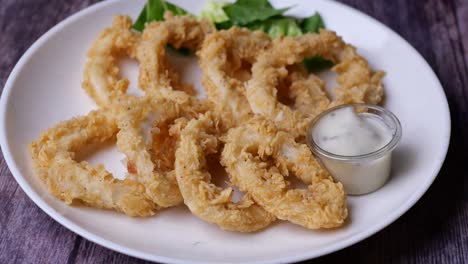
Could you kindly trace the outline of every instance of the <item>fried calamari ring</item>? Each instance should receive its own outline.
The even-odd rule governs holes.
[[[271,121],[257,118],[251,120],[248,124],[231,129],[226,137],[226,144],[222,153],[222,163],[226,168],[234,184],[244,191],[249,193],[258,204],[278,218],[312,229],[337,227],[342,225],[347,216],[346,197],[341,183],[335,183],[329,175],[317,162],[306,145],[296,143],[294,137],[284,131],[278,131]],[[305,182],[309,183],[308,190],[288,188],[289,183],[283,175],[287,175],[290,171]]]
[[[191,118],[204,111],[204,105],[192,97],[189,101],[182,104],[173,99],[149,96],[145,97],[140,97],[124,96],[119,99],[119,104],[117,108],[117,118],[120,131],[117,135],[117,145],[120,151],[124,153],[127,157],[129,170],[135,174],[137,180],[145,186],[147,195],[157,204],[162,207],[171,207],[182,203],[182,198],[175,178],[174,165],[175,142],[176,138],[170,138],[167,129],[174,120],[181,117]]]
[[[259,54],[268,49],[271,45],[271,40],[268,35],[262,32],[258,31],[253,32],[247,29],[234,27],[228,30],[219,31],[211,34],[207,37],[199,53],[201,66],[203,71],[202,81],[208,96],[208,99],[214,103],[215,107],[215,112],[218,113],[225,129],[237,126],[249,120],[254,115],[245,96],[245,84],[251,77],[251,65],[255,63]],[[300,111],[315,111],[317,103],[321,103],[321,100],[328,100],[324,90],[323,82],[317,77],[313,75],[308,76],[307,71],[302,67],[295,65],[290,70],[291,74],[283,77],[288,80],[287,88],[288,93],[280,96],[285,96],[294,101],[294,106]]]
[[[215,107],[215,113],[219,114],[224,127],[227,129],[241,124],[251,118],[253,115],[248,102],[243,93],[245,81],[250,78],[250,65],[254,63],[259,53],[269,47],[271,43],[271,39],[265,33],[258,31],[253,32],[247,29],[233,27],[233,28],[216,32],[208,36],[204,42],[202,48],[199,53],[201,67],[203,72],[202,81],[207,94],[208,99],[214,103]]]
[[[129,84],[129,80],[120,76],[117,61],[122,55],[126,55],[132,58],[136,58],[136,47],[141,38],[140,34],[131,30],[132,20],[126,16],[115,16],[111,27],[104,30],[92,46],[88,54],[88,61],[85,67],[84,74],[84,79],[82,85],[87,94],[101,107],[109,107],[115,101],[117,97],[126,92]]]
[[[357,54],[354,47],[344,42],[333,32],[321,30],[320,34],[308,34],[294,38],[288,37],[277,39],[269,50],[261,54],[252,68],[252,77],[247,86],[246,92],[249,103],[254,113],[262,115],[275,122],[279,128],[291,132],[295,136],[304,136],[307,124],[313,116],[326,108],[320,109],[307,115],[292,109],[278,101],[276,97],[276,88],[279,80],[288,74],[286,66],[302,62],[305,57],[319,55],[339,63],[332,69],[338,73],[337,81],[339,85],[335,90],[335,100],[326,107],[348,103],[364,103],[378,104],[383,98],[383,88],[380,81],[383,76],[383,72],[372,73],[366,60]]]
[[[226,230],[244,232],[253,232],[264,228],[276,219],[275,217],[266,211],[252,200],[247,193],[240,202],[232,202],[233,193],[233,189],[229,187],[224,189],[211,183],[211,176],[208,170],[206,155],[213,153],[217,153],[220,145],[218,137],[219,129],[214,117],[209,113],[200,116],[198,119],[192,119],[181,132],[179,145],[176,152],[176,162],[175,162],[177,181],[182,194],[184,198],[184,203],[188,206],[192,213],[209,222],[214,223]]]
[[[182,47],[196,50],[200,48],[203,41],[207,35],[215,30],[209,22],[204,20],[200,21],[193,17],[188,15],[184,16],[174,16],[169,12],[165,14],[165,20],[160,22],[153,22],[146,25],[143,34],[143,40],[139,46],[137,55],[141,63],[140,68],[139,81],[141,88],[147,92],[162,90],[173,90],[182,87],[180,93],[186,92],[192,94],[192,88],[188,88],[179,82],[179,77],[169,64],[166,52],[166,46],[170,44],[177,49]]]
[[[50,192],[56,197],[70,204],[79,200],[92,207],[111,209],[122,212],[130,216],[152,216],[158,208],[146,195],[144,186],[130,179],[118,180],[101,165],[94,167],[85,161],[79,162],[75,160],[76,152],[85,146],[97,144],[114,138],[118,130],[115,120],[112,116],[101,110],[91,112],[87,115],[62,122],[44,132],[37,141],[31,143],[30,150],[35,170],[40,178],[47,186]]]
[[[287,68],[289,74],[283,79],[279,78],[279,83],[277,87],[277,92],[276,97],[279,102],[284,104],[299,112],[305,116],[314,116],[322,112],[330,103],[330,101],[326,91],[324,81],[314,74],[309,74],[307,70],[301,65],[294,65]]]

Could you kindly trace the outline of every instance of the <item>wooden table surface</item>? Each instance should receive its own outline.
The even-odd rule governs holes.
[[[403,0],[344,0],[344,2],[372,16],[387,25],[408,40],[426,59],[439,77],[449,101],[452,119],[452,140],[447,159],[439,175],[429,190],[415,206],[394,223],[375,235],[355,245],[330,255],[315,260],[314,263],[336,263],[351,260],[361,263],[468,263],[468,139],[468,17],[468,0],[429,0],[425,1]],[[0,161],[0,263],[145,263],[145,262],[107,249],[86,240],[63,227],[40,210],[25,194],[15,181],[1,156]],[[4,86],[8,76],[15,64],[28,47],[44,33],[60,21],[97,1],[94,0],[0,0],[0,87]],[[403,57],[401,63],[405,63]]]

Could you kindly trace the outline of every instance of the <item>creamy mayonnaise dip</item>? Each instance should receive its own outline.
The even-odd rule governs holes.
[[[385,109],[375,106],[361,107],[361,109],[373,110],[356,112],[353,105],[336,107],[316,118],[309,130],[308,141],[313,150],[336,180],[340,181],[348,194],[363,194],[371,192],[379,188],[387,181],[391,167],[391,154],[401,135],[401,127],[396,117]]]

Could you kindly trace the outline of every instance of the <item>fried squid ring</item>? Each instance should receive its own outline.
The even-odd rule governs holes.
[[[215,223],[223,229],[232,231],[251,232],[263,229],[276,219],[275,217],[266,211],[252,200],[247,193],[240,202],[232,202],[233,193],[233,189],[229,187],[224,189],[211,183],[211,176],[207,168],[208,167],[206,157],[209,153],[217,153],[220,145],[218,137],[219,129],[214,117],[209,113],[201,116],[197,119],[192,119],[181,132],[179,145],[176,152],[176,162],[175,162],[177,181],[185,202],[193,214],[211,223]]]
[[[126,16],[115,16],[111,27],[104,30],[92,46],[88,53],[88,61],[85,67],[84,74],[84,78],[82,86],[88,95],[95,101],[97,105],[104,108],[109,107],[118,97],[126,92],[129,84],[129,80],[120,76],[117,61],[119,57],[126,55],[132,58],[136,58],[136,47],[141,38],[140,34],[131,30],[132,20]]]
[[[140,68],[139,81],[141,88],[147,92],[162,90],[169,90],[180,89],[180,97],[189,96],[182,92],[184,91],[188,94],[193,94],[193,87],[181,84],[177,73],[173,70],[168,61],[165,47],[169,44],[176,48],[184,47],[194,50],[199,49],[205,37],[214,30],[213,26],[207,21],[200,21],[193,17],[188,15],[184,16],[174,16],[170,13],[165,13],[165,21],[157,22],[153,22],[146,25],[143,34],[143,40],[139,46],[137,55],[141,63]]]
[[[248,102],[243,93],[245,81],[250,78],[250,67],[255,61],[259,53],[271,45],[271,40],[265,33],[258,31],[253,32],[247,29],[233,27],[233,28],[216,32],[208,36],[204,42],[202,48],[199,53],[201,67],[203,72],[202,81],[209,100],[215,104],[215,113],[219,114],[224,127],[227,129],[234,127],[245,122],[253,116]]]
[[[119,104],[117,108],[117,113],[118,125],[120,130],[117,136],[117,145],[120,151],[127,155],[129,171],[136,175],[135,179],[145,186],[147,195],[157,204],[162,207],[169,207],[178,205],[182,203],[182,198],[175,178],[174,165],[175,142],[177,138],[169,137],[169,133],[168,128],[175,119],[182,117],[190,118],[196,116],[199,112],[203,112],[204,105],[192,97],[190,101],[182,104],[173,99],[161,97],[155,98],[151,96],[141,97],[124,96],[119,99]]]
[[[226,168],[234,184],[244,191],[249,193],[258,204],[278,218],[312,229],[337,227],[343,224],[347,216],[346,197],[342,184],[334,182],[327,172],[319,165],[305,144],[296,143],[294,137],[284,131],[278,131],[271,120],[253,119],[248,124],[229,130],[226,139],[226,144],[222,153],[222,163]],[[308,184],[308,190],[288,188],[289,183],[285,177],[291,172]]]
[[[260,55],[257,61],[252,68],[252,77],[247,86],[246,93],[250,106],[254,113],[262,115],[275,122],[279,128],[291,132],[295,136],[304,136],[308,122],[321,110],[305,115],[279,102],[276,97],[276,89],[279,80],[288,74],[286,66],[302,62],[305,57],[319,55],[339,63],[332,69],[338,73],[337,81],[339,85],[335,90],[335,99],[326,107],[347,103],[364,103],[378,104],[383,98],[383,88],[381,84],[382,72],[373,73],[366,60],[357,54],[354,47],[344,42],[333,32],[321,30],[320,34],[308,34],[294,38],[288,37],[277,39],[269,50]]]
[[[324,111],[330,103],[330,101],[326,91],[324,82],[316,75],[307,73],[306,69],[303,69],[304,71],[299,70],[295,72],[291,72],[286,79],[286,84],[279,85],[277,97],[279,101],[285,97],[292,102],[291,107],[305,116],[315,116]],[[286,87],[287,91],[280,95],[281,89]]]
[[[80,201],[87,205],[98,208],[114,209],[130,216],[152,216],[158,208],[145,193],[145,188],[139,183],[129,179],[121,180],[116,179],[101,165],[94,167],[85,161],[79,162],[75,160],[76,152],[85,146],[97,144],[114,138],[118,130],[115,120],[112,116],[102,110],[91,112],[87,115],[62,122],[44,132],[37,141],[31,143],[30,148],[34,167],[39,177],[47,186],[51,194],[69,204]]]

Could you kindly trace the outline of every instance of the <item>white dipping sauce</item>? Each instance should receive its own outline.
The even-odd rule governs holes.
[[[368,113],[357,114],[352,106],[351,107],[339,108],[323,116],[315,123],[312,131],[309,131],[316,145],[323,150],[336,155],[352,157],[369,154],[382,148],[388,144],[392,139],[393,135],[391,130],[378,116]],[[381,187],[387,180],[390,172],[391,156],[391,150],[387,153],[374,159],[367,159],[363,160],[357,159],[338,159],[319,153],[320,159],[336,180],[340,181],[348,194],[363,194],[371,192]]]
[[[351,107],[338,109],[322,117],[315,125],[313,132],[313,138],[318,146],[327,151],[337,155],[350,156],[354,156],[366,154],[376,151],[388,144],[392,138],[392,134],[381,121],[376,118],[358,116]]]

